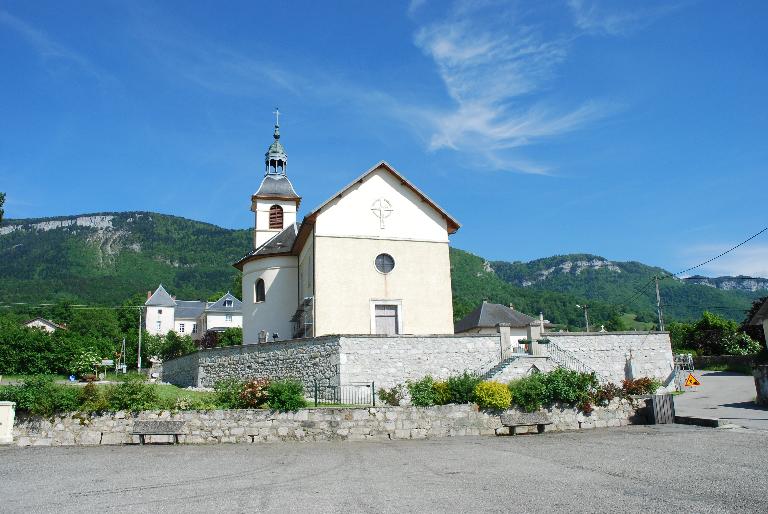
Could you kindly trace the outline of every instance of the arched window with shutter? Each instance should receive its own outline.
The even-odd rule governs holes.
[[[283,209],[278,205],[274,205],[270,207],[269,214],[269,229],[283,229]]]
[[[265,285],[263,279],[258,279],[255,284],[255,302],[265,302]]]

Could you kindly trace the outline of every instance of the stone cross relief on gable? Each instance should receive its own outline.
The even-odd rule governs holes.
[[[392,207],[390,202],[384,198],[379,198],[373,202],[371,209],[374,215],[378,217],[380,222],[380,228],[383,229],[385,228],[385,219],[390,216],[394,209]]]

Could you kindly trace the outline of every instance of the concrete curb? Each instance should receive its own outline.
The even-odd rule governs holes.
[[[712,418],[692,416],[675,416],[674,421],[678,424],[694,425],[698,426],[714,428],[718,428],[725,425],[719,418]]]

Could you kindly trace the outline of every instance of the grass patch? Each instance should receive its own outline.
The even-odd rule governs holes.
[[[630,313],[626,313],[619,317],[630,330],[646,331],[651,330],[655,326],[653,322],[641,322],[636,320],[637,315]]]

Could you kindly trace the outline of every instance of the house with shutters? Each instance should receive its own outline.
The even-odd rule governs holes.
[[[299,221],[298,215],[301,199],[287,175],[287,154],[280,140],[279,124],[275,124],[272,143],[265,155],[265,173],[257,190],[251,197],[251,210],[254,214],[253,249],[233,265],[243,272],[242,287],[244,344],[269,340],[313,337],[332,334],[448,334],[454,333],[449,254],[449,236],[459,230],[460,224],[434,201],[385,161],[380,162],[361,174]]]
[[[189,335],[195,340],[200,339],[206,331],[222,332],[228,328],[242,327],[242,314],[241,301],[229,292],[224,295],[215,302],[210,302],[194,300],[178,300],[169,294],[161,283],[153,293],[148,291],[145,306],[145,328],[151,335],[165,335],[172,330],[180,335]]]

